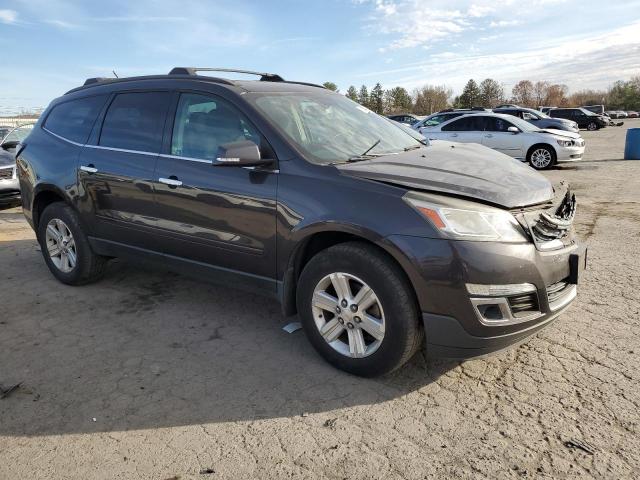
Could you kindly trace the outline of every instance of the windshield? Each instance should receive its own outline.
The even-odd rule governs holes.
[[[501,117],[507,120],[516,126],[522,131],[528,132],[532,132],[540,130],[540,128],[535,126],[528,122],[522,119],[508,115],[501,115]]]
[[[532,110],[524,110],[527,112],[539,118],[552,118],[543,112],[531,109]]]
[[[33,125],[26,125],[24,126],[18,127],[9,132],[7,136],[1,141],[5,142],[14,141],[20,142],[26,138],[31,132]]]
[[[376,156],[399,153],[407,149],[420,147],[424,140],[417,132],[410,133],[395,122],[378,115],[341,95],[335,94],[304,92],[305,93],[261,94],[252,94],[249,98],[305,155],[307,159],[315,163],[323,164],[347,162],[363,155]]]
[[[588,110],[584,108],[579,108],[580,112],[581,111],[588,116],[598,116],[597,114]]]

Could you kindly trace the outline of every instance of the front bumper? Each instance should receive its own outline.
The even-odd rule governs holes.
[[[584,145],[580,147],[560,147],[556,149],[557,157],[557,162],[567,162],[581,160],[584,154],[585,149]]]
[[[0,207],[12,206],[20,204],[20,193],[19,180],[15,176],[15,170],[14,168],[12,178],[0,178]]]
[[[433,239],[397,235],[386,238],[409,259],[404,266],[414,287],[423,316],[429,356],[468,358],[496,351],[523,340],[549,324],[569,306],[575,298],[576,286],[571,283],[570,259],[580,248],[574,243],[554,251],[538,251],[533,244],[511,244]],[[485,285],[502,285],[529,284],[533,287],[529,298],[513,295],[506,298],[513,313],[510,321],[484,322],[478,307],[478,297],[468,290],[468,284]]]

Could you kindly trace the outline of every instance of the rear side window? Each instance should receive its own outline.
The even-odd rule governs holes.
[[[473,115],[454,121],[443,127],[442,126],[442,131],[480,131],[484,130],[484,123],[482,117]]]
[[[105,116],[100,136],[99,145],[108,147],[156,153],[160,151],[162,130],[165,116],[169,101],[169,92],[144,92],[142,93],[128,93],[118,94],[109,107]]]
[[[73,100],[56,105],[52,110],[45,121],[44,128],[51,132],[64,138],[75,142],[84,144],[87,140],[96,119],[106,100],[107,95],[100,95]]]

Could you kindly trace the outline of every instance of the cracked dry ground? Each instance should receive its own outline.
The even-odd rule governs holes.
[[[553,179],[567,178],[575,187],[579,199],[578,232],[589,242],[590,264],[576,303],[554,324],[523,345],[491,357],[465,362],[426,362],[421,354],[395,374],[375,380],[358,379],[330,368],[312,350],[301,332],[290,335],[280,329],[285,324],[276,302],[160,272],[149,272],[114,261],[102,283],[79,288],[62,286],[48,274],[33,236],[17,210],[0,212],[0,384],[24,383],[0,403],[0,479],[124,478],[205,478],[207,468],[213,478],[532,478],[636,478],[640,477],[639,391],[640,162],[586,162],[546,173]],[[573,446],[583,444],[590,453]]]

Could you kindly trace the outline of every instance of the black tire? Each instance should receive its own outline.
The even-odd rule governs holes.
[[[527,161],[534,169],[539,170],[543,170],[551,168],[552,166],[556,164],[556,155],[555,150],[551,147],[547,145],[542,144],[540,145],[535,145],[528,150],[527,157]],[[547,154],[549,159],[548,163],[541,164],[534,159],[534,155],[539,151],[545,151]]]
[[[39,220],[37,234],[38,239],[44,259],[51,272],[60,282],[70,285],[82,285],[96,281],[103,275],[108,258],[97,255],[92,251],[86,236],[81,227],[76,213],[71,207],[62,202],[55,202],[46,207]],[[49,253],[46,238],[47,226],[52,219],[59,219],[67,226],[72,235],[75,245],[76,263],[71,271],[65,272],[55,265]]]
[[[320,252],[309,261],[300,275],[297,292],[297,306],[303,327],[311,343],[324,359],[339,369],[359,376],[372,377],[388,373],[400,367],[415,354],[422,344],[424,334],[419,312],[413,290],[403,271],[386,254],[375,247],[362,242],[349,242],[334,246]],[[371,354],[362,358],[353,358],[340,353],[330,346],[321,335],[315,322],[312,304],[314,290],[320,281],[330,273],[343,272],[359,278],[372,288],[377,296],[384,311],[385,323],[385,332],[378,348]]]
[[[587,126],[587,130],[592,131],[598,130],[599,128],[598,124],[595,122],[590,122]]]

